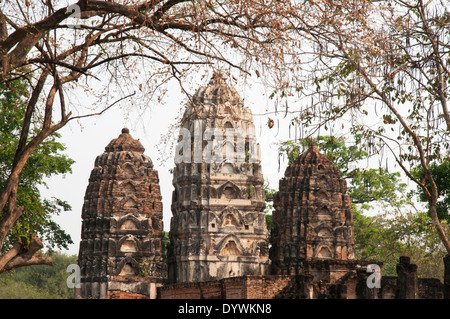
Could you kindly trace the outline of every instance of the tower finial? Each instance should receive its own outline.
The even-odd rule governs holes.
[[[210,81],[210,84],[219,83],[225,82],[225,78],[221,71],[217,70],[213,72],[213,74]]]

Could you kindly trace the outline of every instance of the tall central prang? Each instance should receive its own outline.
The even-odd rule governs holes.
[[[194,96],[192,102],[187,108],[181,121],[180,136],[175,155],[175,167],[173,173],[172,219],[170,229],[170,243],[168,260],[169,282],[197,282],[246,275],[261,275],[268,274],[269,266],[267,239],[268,233],[264,214],[265,202],[263,185],[264,181],[261,168],[259,146],[255,141],[254,126],[251,111],[243,105],[243,101],[235,89],[227,85],[226,80],[217,72],[206,87],[201,87]]]

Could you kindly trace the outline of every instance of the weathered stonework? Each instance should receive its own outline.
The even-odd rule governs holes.
[[[370,288],[367,284],[369,274],[365,268],[369,262],[325,260],[305,261],[305,274],[297,275],[267,275],[261,276],[251,275],[201,282],[170,284],[158,288],[158,299],[165,299],[401,299],[406,298],[429,299],[444,299],[444,285],[436,278],[419,278],[409,277],[413,280],[400,280],[396,277],[382,276],[379,288],[375,287]],[[329,270],[333,268],[333,263],[345,275],[340,275],[335,271],[336,278],[331,278],[332,272],[323,270]],[[397,292],[410,290],[418,293],[409,297],[402,295]],[[404,264],[403,256],[398,265]],[[326,275],[321,278],[317,277],[319,274]],[[307,274],[307,269],[313,271]],[[416,280],[416,284],[410,284]]]
[[[308,299],[312,297],[311,277],[301,275],[297,276],[279,275],[247,275],[243,276],[223,279],[204,282],[192,283],[172,284],[158,288],[158,298],[163,299]]]
[[[162,207],[158,175],[149,157],[143,154],[144,148],[140,142],[132,138],[127,129],[123,129],[119,137],[111,141],[105,149],[105,152],[96,158],[95,166],[91,173],[82,211],[82,231],[78,262],[81,269],[81,281],[80,298],[156,298],[156,287],[161,285],[166,275],[166,267],[163,261],[163,253],[162,240],[163,236]]]
[[[329,159],[312,146],[287,168],[274,201],[270,256],[267,242],[268,236],[264,213],[265,201],[259,151],[259,146],[255,141],[252,115],[234,89],[228,86],[222,77],[216,73],[207,86],[199,89],[183,116],[180,134],[181,147],[177,147],[173,177],[172,214],[167,261],[169,284],[163,253],[162,206],[158,175],[149,157],[143,155],[144,149],[139,141],[132,138],[127,129],[123,129],[121,135],[109,143],[103,154],[97,157],[89,181],[82,213],[82,237],[78,261],[81,269],[81,288],[76,291],[81,298],[142,299],[156,298],[167,299],[274,299],[435,299],[450,298],[450,256],[445,257],[444,284],[434,278],[418,278],[416,265],[411,263],[409,257],[401,256],[397,268],[398,277],[382,276],[382,262],[355,260],[351,203],[345,182]]]
[[[311,283],[314,288],[310,298],[326,298],[337,299],[356,298],[357,285],[371,262],[355,260],[351,200],[350,196],[346,194],[347,189],[345,180],[341,178],[339,171],[325,155],[320,153],[317,146],[313,145],[286,168],[285,175],[279,182],[279,191],[274,198],[273,226],[271,236],[271,246],[270,257],[272,262],[271,274],[296,276],[301,275],[308,275],[312,277]]]
[[[174,178],[175,188],[179,191],[185,186],[187,190],[180,192],[189,196],[181,200],[176,192],[174,197],[171,242],[184,244],[185,254],[170,256],[169,265],[175,283],[158,288],[158,299],[208,299],[212,298],[233,299],[271,298],[294,299],[390,299],[431,298],[442,299],[444,295],[444,286],[439,280],[431,278],[417,278],[417,267],[409,262],[409,257],[401,257],[397,268],[399,277],[382,277],[382,263],[372,260],[355,260],[351,198],[346,193],[346,183],[330,160],[313,145],[286,169],[285,176],[280,182],[279,192],[274,199],[273,223],[270,255],[272,266],[269,273],[261,275],[252,273],[250,268],[228,276],[223,272],[216,279],[207,272],[215,271],[220,264],[213,258],[220,250],[211,244],[211,239],[222,241],[234,234],[233,241],[249,238],[239,228],[239,223],[232,218],[224,218],[220,211],[224,206],[227,212],[232,211],[227,204],[217,209],[210,201],[216,204],[225,201],[225,196],[218,202],[216,188],[221,189],[221,183],[228,183],[226,178],[217,183],[216,175],[207,170],[189,175],[184,172],[195,172],[195,167],[177,166],[178,174]],[[231,174],[227,177],[239,186],[239,181],[246,181],[249,176],[242,174]],[[195,198],[192,188],[196,185],[205,186],[218,185],[207,192],[201,190]],[[196,246],[189,244],[192,238],[201,240],[204,244],[204,255],[200,254]],[[204,220],[200,218],[205,209],[210,209]],[[223,226],[215,230],[208,222]],[[186,212],[180,221],[176,219],[182,211]],[[220,259],[233,263],[237,259]],[[217,91],[214,80],[210,85]],[[239,207],[241,215],[244,207]],[[235,228],[227,228],[231,223]],[[182,224],[186,227],[173,227]],[[227,246],[222,244],[221,249]]]
[[[446,299],[450,299],[450,255],[446,255],[443,259],[444,265],[444,295]]]
[[[280,180],[279,191],[274,198],[273,227],[271,241],[272,246],[271,251],[273,274],[296,274],[302,271],[304,261],[321,260],[354,260],[354,246],[352,213],[350,196],[346,194],[347,189],[345,180],[341,178],[339,171],[326,156],[320,153],[316,146],[312,145],[306,152],[301,155],[286,169],[284,178]]]
[[[417,299],[418,293],[418,284],[417,269],[417,265],[410,263],[410,258],[406,256],[401,256],[396,268],[398,276],[397,279],[397,284],[396,299]]]
[[[254,127],[251,111],[243,106],[243,102],[236,91],[227,85],[225,80],[217,73],[206,86],[199,89],[193,99],[194,103],[188,107],[183,117],[181,127],[188,142],[176,156],[183,152],[182,161],[177,162],[173,174],[172,218],[170,229],[170,243],[168,263],[169,279],[171,283],[197,282],[244,275],[261,275],[267,273],[269,264],[267,240],[267,231],[264,211],[265,203],[262,174],[259,153],[259,145],[254,142]]]

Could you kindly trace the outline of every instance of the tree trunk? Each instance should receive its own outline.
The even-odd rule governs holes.
[[[0,212],[4,211],[4,208],[7,206],[6,212],[2,216],[0,220],[0,247],[2,247],[6,235],[23,212],[21,208],[16,206],[16,194],[19,181],[19,177],[30,155],[46,137],[50,135],[46,132],[42,131],[29,143],[25,149],[19,156],[15,165],[14,165],[10,174],[0,195]]]
[[[4,211],[0,220],[0,246],[1,248],[8,233],[13,227],[18,218],[23,214],[23,208],[17,206],[16,200],[16,196],[19,180],[19,176],[32,152],[50,135],[62,127],[69,121],[70,114],[63,118],[61,122],[53,126],[45,128],[37,135],[32,139],[20,154],[16,154],[16,160],[11,172],[0,195],[0,212]],[[52,265],[51,257],[39,257],[39,251],[43,246],[39,238],[33,237],[30,243],[29,247],[25,247],[20,241],[13,246],[8,252],[0,256],[0,273],[14,268],[31,265],[41,264]]]
[[[433,204],[430,199],[429,203],[430,205],[430,214],[433,224],[437,231],[439,237],[443,243],[448,255],[450,255],[450,242],[438,218],[436,207],[436,202],[435,200]]]
[[[432,220],[433,224],[437,231],[439,237],[444,245],[448,255],[450,255],[450,242],[448,237],[439,220],[437,212],[437,208],[438,192],[437,186],[433,177],[433,175],[428,166],[421,163],[425,173],[425,177],[428,181],[430,185],[430,189],[427,188],[426,183],[422,187],[428,199],[429,205],[430,216]]]
[[[52,265],[52,260],[50,257],[40,256],[40,250],[44,247],[40,239],[36,237],[32,237],[30,243],[26,248],[20,240],[6,253],[0,257],[0,273],[16,268],[25,266],[38,265]]]

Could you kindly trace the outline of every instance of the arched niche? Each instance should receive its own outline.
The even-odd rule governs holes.
[[[240,194],[241,192],[239,188],[234,184],[230,182],[228,182],[224,184],[218,189],[219,197],[222,199],[236,199],[240,198]]]
[[[333,256],[332,255],[331,251],[328,247],[324,246],[320,247],[317,253],[316,257],[320,259],[332,259]]]
[[[238,198],[238,194],[234,188],[229,186],[223,189],[221,196],[222,199],[234,199]]]
[[[232,129],[234,128],[232,123],[229,121],[228,121],[224,124],[224,128],[227,129]]]
[[[240,252],[236,243],[234,240],[229,240],[225,245],[220,252],[220,255],[229,256],[237,255],[241,255],[241,252]]]
[[[134,194],[136,192],[136,188],[134,186],[131,182],[128,182],[123,185],[123,190],[125,193],[126,194]]]
[[[134,199],[130,197],[125,200],[123,204],[123,208],[126,209],[138,208],[138,204],[137,203]]]
[[[127,256],[120,261],[116,267],[115,273],[120,276],[135,276],[139,274],[140,270],[140,268],[138,262],[133,258],[129,256]]]
[[[135,242],[131,240],[127,240],[123,242],[120,248],[120,251],[123,252],[137,252],[137,246]]]
[[[240,198],[241,190],[237,186],[230,182],[227,182],[218,189],[218,193],[220,194],[220,198],[225,199],[235,199]]]
[[[219,251],[219,255],[226,256],[236,256],[241,255],[244,250],[244,249],[239,240],[235,235],[231,234],[230,234],[223,238],[220,242],[217,247],[218,247],[217,251]]]
[[[135,276],[137,274],[136,271],[131,263],[125,263],[121,271],[120,270],[119,276]]]
[[[219,216],[218,216],[221,222],[222,226],[240,226],[240,222],[242,219],[242,215],[240,211],[234,207],[232,206],[228,206],[220,212]]]
[[[234,173],[234,168],[232,164],[230,163],[225,163],[222,167],[222,173],[226,174],[230,174]]]
[[[119,241],[119,251],[125,253],[131,253],[138,252],[139,248],[138,249],[138,244],[135,238],[131,235],[128,235],[124,237]]]
[[[324,207],[319,208],[317,212],[317,216],[320,221],[328,221],[332,220],[331,212],[330,211],[327,206],[322,206]]]
[[[224,217],[222,225],[224,227],[238,227],[239,225],[239,223],[235,215],[231,211],[224,216]]]
[[[127,152],[124,158],[125,160],[130,161],[132,160],[132,155],[131,157],[130,153]]]
[[[120,228],[122,230],[134,230],[138,229],[138,225],[135,220],[130,219],[126,219],[121,223]]]
[[[320,202],[324,203],[323,202],[329,201],[329,197],[328,193],[323,190],[320,190],[314,194],[316,201],[320,203]]]
[[[328,188],[328,179],[324,176],[326,175],[322,175],[319,180],[318,183],[319,188],[324,189]]]
[[[126,164],[123,168],[123,173],[126,178],[133,178],[136,174],[134,169],[131,164]]]

